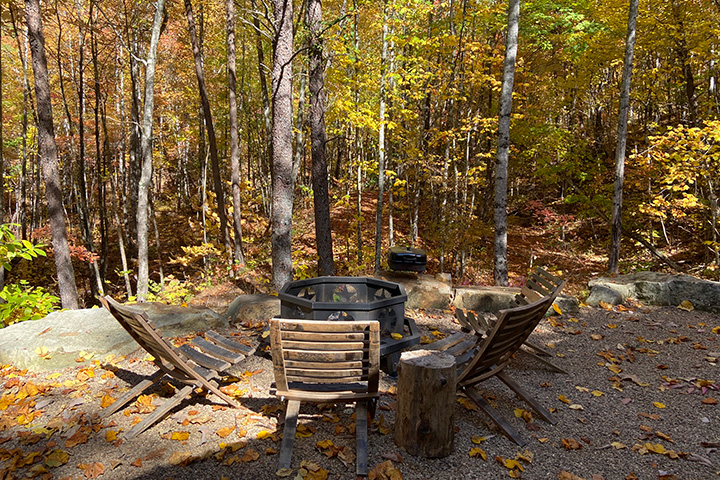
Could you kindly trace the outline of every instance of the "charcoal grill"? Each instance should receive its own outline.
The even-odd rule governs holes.
[[[369,277],[336,277],[326,276],[295,281],[285,284],[278,294],[281,304],[281,318],[317,320],[379,320],[381,331],[381,342],[380,353],[383,360],[383,369],[387,372],[393,374],[401,351],[420,342],[420,333],[413,319],[404,316],[404,307],[407,296],[403,286],[399,284]],[[393,334],[401,334],[401,338],[393,338]]]
[[[388,254],[388,263],[391,270],[398,271],[409,271],[422,273],[426,270],[427,256],[424,250],[410,247],[394,246],[389,249]]]

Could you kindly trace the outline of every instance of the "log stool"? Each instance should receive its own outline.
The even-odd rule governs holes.
[[[395,443],[403,450],[411,454],[431,458],[443,457],[452,453],[454,438],[454,415],[456,396],[456,373],[455,358],[448,353],[429,350],[416,350],[402,353],[398,367],[399,373],[397,385],[397,400],[394,437]]]

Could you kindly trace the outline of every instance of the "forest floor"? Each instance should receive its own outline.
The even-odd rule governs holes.
[[[445,458],[427,459],[406,454],[395,445],[393,436],[397,396],[396,379],[381,373],[379,409],[368,433],[370,478],[387,479],[525,478],[530,479],[644,479],[709,479],[720,473],[720,381],[717,363],[720,352],[720,316],[704,312],[646,306],[630,303],[612,308],[582,307],[580,314],[548,317],[533,335],[536,343],[544,344],[557,355],[553,360],[570,374],[555,373],[526,357],[517,358],[509,368],[510,375],[553,412],[558,424],[552,425],[526,412],[530,409],[495,378],[480,384],[480,390],[529,442],[522,449],[495,429],[487,417],[460,399],[456,406],[454,452]],[[0,376],[4,392],[0,400],[0,478],[83,479],[274,479],[281,434],[282,403],[269,393],[273,377],[271,360],[260,350],[241,364],[224,388],[237,395],[243,409],[226,408],[215,396],[192,396],[161,421],[135,439],[124,441],[122,433],[170,395],[175,388],[167,384],[107,419],[98,418],[105,404],[155,369],[142,350],[125,358],[97,359],[91,367],[83,366],[52,372],[18,371],[11,366],[1,367]],[[352,408],[342,405],[319,410],[313,406],[303,407],[293,454],[293,478],[320,479],[355,479]],[[460,329],[449,312],[410,311],[424,334],[435,339]],[[238,326],[230,330],[258,347],[265,322]]]

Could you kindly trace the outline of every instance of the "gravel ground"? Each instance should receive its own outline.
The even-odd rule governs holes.
[[[455,408],[455,446],[453,455],[438,459],[417,458],[399,450],[393,440],[395,378],[382,374],[379,409],[369,434],[369,467],[395,467],[377,478],[429,479],[486,478],[567,479],[706,479],[716,477],[720,468],[720,406],[714,398],[720,397],[717,365],[720,316],[696,311],[628,305],[613,309],[583,308],[581,314],[549,317],[533,335],[534,342],[546,345],[558,356],[552,360],[570,373],[555,373],[527,356],[519,356],[508,370],[512,377],[553,412],[558,424],[515,417],[515,409],[530,409],[495,378],[480,385],[482,393],[530,441],[522,449],[495,430],[482,412],[468,410],[459,402]],[[271,361],[262,355],[251,356],[234,374],[243,409],[225,408],[215,396],[193,396],[140,436],[124,442],[121,435],[152,406],[134,404],[102,421],[98,419],[104,394],[115,397],[155,369],[139,350],[137,356],[120,359],[89,359],[96,364],[50,372],[19,372],[7,365],[0,372],[4,395],[0,401],[0,479],[26,478],[181,479],[275,479],[282,404],[268,392],[273,379]],[[308,478],[355,478],[352,407],[339,406],[323,409],[310,406],[301,409],[300,422],[311,436],[296,439],[293,456],[294,479],[302,462],[309,467],[299,472]],[[426,336],[451,333],[460,329],[449,312],[410,312]],[[260,327],[231,331],[258,345]],[[315,444],[330,439],[341,453],[329,458]],[[167,384],[154,392],[156,405],[173,390]],[[480,448],[487,458],[469,456],[472,448]],[[501,460],[514,460],[519,467],[508,469]]]

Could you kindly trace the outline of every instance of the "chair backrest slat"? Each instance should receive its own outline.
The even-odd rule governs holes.
[[[529,304],[505,310],[501,310],[493,329],[484,340],[477,354],[461,370],[458,380],[458,384],[472,384],[483,380],[495,374],[507,365],[518,350],[542,319],[565,284],[565,282],[561,282],[549,295]]]
[[[179,355],[179,352],[158,333],[145,312],[139,309],[125,306],[120,304],[110,297],[100,297],[101,302],[105,307],[140,346],[155,358],[156,364],[162,360],[170,364],[177,369],[193,378],[192,365],[187,364],[185,359]]]
[[[379,373],[379,325],[378,321],[346,322],[280,319],[272,319],[270,323],[270,334],[276,386],[279,392],[300,391],[317,391],[320,386],[322,391],[356,391],[366,393],[377,393]]]

